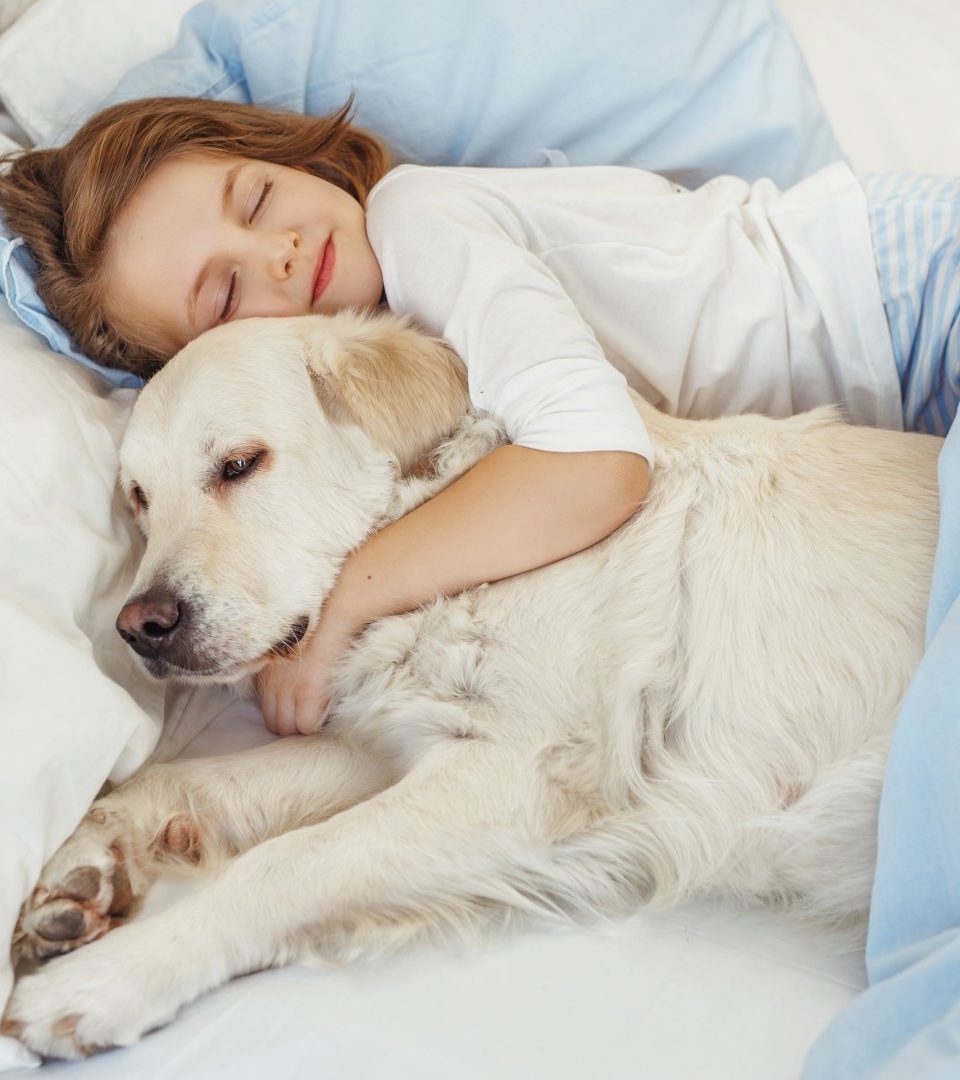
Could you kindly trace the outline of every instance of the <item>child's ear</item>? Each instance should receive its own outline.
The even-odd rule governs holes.
[[[405,473],[459,424],[469,405],[465,367],[457,354],[443,341],[416,330],[408,319],[389,314],[364,315],[349,311],[329,317],[309,316],[302,321],[308,367],[321,405],[333,422],[357,424],[378,446],[395,457]]]

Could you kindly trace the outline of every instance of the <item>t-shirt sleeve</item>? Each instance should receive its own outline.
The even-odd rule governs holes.
[[[490,413],[502,423],[511,442],[536,449],[565,452],[619,450],[640,454],[653,464],[653,447],[645,426],[632,401],[624,376],[607,361],[597,340],[558,280],[532,249],[522,217],[498,188],[454,170],[405,166],[393,171],[372,191],[366,211],[369,240],[381,264],[388,303],[393,310],[411,314],[431,332],[443,336],[466,360],[470,397],[475,407]]]

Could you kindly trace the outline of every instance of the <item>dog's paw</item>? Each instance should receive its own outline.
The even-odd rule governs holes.
[[[16,983],[2,1020],[0,1033],[12,1036],[43,1057],[78,1059],[108,1048],[132,1044],[144,1034],[173,1018],[183,1002],[176,992],[176,979],[169,957],[163,956],[163,944],[138,933],[138,924],[126,927],[85,949],[54,960]]]
[[[95,807],[84,819],[74,834],[59,848],[43,871],[36,887],[24,906],[14,939],[14,946],[18,961],[43,960],[71,951],[100,937],[131,913],[137,897],[132,879],[138,877],[128,864],[129,829],[119,814]]]

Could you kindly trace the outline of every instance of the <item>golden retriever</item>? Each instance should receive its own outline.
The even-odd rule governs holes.
[[[664,416],[637,399],[659,452],[651,492],[644,509],[606,540],[563,562],[375,623],[355,644],[338,671],[331,718],[323,731],[231,756],[150,766],[98,802],[47,867],[22,917],[20,949],[39,958],[68,953],[18,981],[3,1026],[44,1055],[71,1057],[134,1040],[172,1019],[184,1004],[238,974],[294,961],[313,951],[364,955],[444,932],[468,933],[532,913],[581,917],[715,892],[836,921],[862,917],[870,895],[875,817],[887,744],[902,695],[921,654],[937,523],[936,438],[846,426],[830,408],[782,421],[756,416],[693,422]],[[371,532],[441,489],[504,439],[494,420],[469,410],[462,365],[447,347],[392,316],[247,320],[217,328],[190,344],[144,388],[122,447],[122,484],[148,539],[146,555],[119,625],[155,676],[243,685],[274,655],[297,648],[347,555]],[[219,867],[193,892],[149,919],[126,920],[153,879],[171,862]]]

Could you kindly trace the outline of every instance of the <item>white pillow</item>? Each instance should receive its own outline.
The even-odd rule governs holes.
[[[118,443],[135,394],[130,390],[107,392],[101,379],[54,353],[0,302],[0,563],[0,828],[0,941],[9,943],[20,906],[50,855],[76,826],[106,778],[121,779],[143,762],[158,738],[162,714],[162,690],[148,679],[114,629],[115,617],[130,586],[143,547],[130,516],[123,511],[115,482]],[[0,1039],[0,1069],[25,1064],[24,1050],[10,1039]],[[12,978],[6,946],[0,950],[0,1013],[9,995]]]
[[[960,139],[955,138],[956,105],[960,98],[960,6],[957,0],[793,0],[780,0],[780,5],[804,53],[819,94],[838,139],[856,171],[909,171],[960,176]]]
[[[0,0],[0,32],[6,30],[20,15],[24,10],[32,4],[36,0]]]
[[[181,17],[198,0],[164,0],[160,3],[134,5],[133,0],[37,0],[0,38],[0,96],[12,116],[35,144],[50,145],[74,117],[105,97],[128,69],[170,47],[175,42]]]

